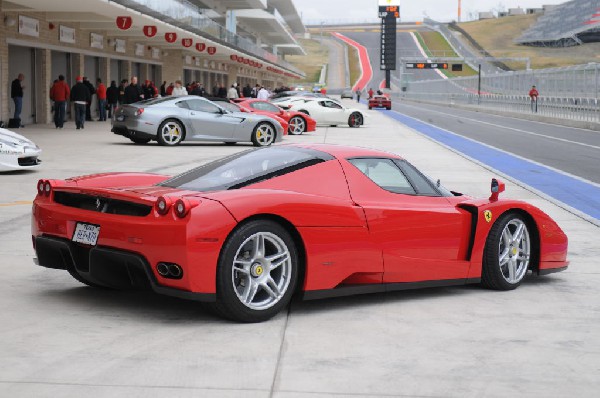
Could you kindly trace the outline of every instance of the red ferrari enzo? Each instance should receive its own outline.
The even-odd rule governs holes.
[[[241,98],[243,99],[234,100],[244,111],[261,114],[263,115],[272,117],[274,115],[279,117],[287,121],[289,125],[288,129],[288,133],[292,135],[300,135],[306,132],[312,132],[316,130],[316,120],[304,113],[295,111],[286,111],[267,101],[254,99]]]
[[[284,145],[238,153],[173,177],[155,174],[125,173],[98,174],[61,180],[39,180],[33,208],[32,235],[38,265],[65,270],[83,284],[119,289],[148,288],[162,294],[203,301],[227,318],[247,323],[268,320],[286,306],[296,290],[307,299],[425,287],[479,283],[491,289],[510,290],[520,285],[528,270],[543,275],[567,269],[567,237],[555,222],[539,209],[524,202],[498,199],[505,185],[494,179],[488,199],[475,199],[450,191],[426,177],[410,163],[396,155],[375,150],[329,145]]]

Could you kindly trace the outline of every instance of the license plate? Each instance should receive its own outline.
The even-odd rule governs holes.
[[[90,224],[79,222],[77,222],[75,230],[71,241],[75,242],[80,243],[92,246],[96,246],[99,235],[100,229],[99,225]]]
[[[125,116],[121,115],[120,115],[116,117],[116,121],[123,121],[125,120]]]

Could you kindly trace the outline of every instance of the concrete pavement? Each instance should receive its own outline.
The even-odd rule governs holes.
[[[177,173],[203,162],[251,147],[247,145],[187,144],[172,149],[154,145],[138,146],[110,133],[107,123],[87,123],[85,131],[76,132],[71,124],[63,131],[34,126],[19,130],[44,148],[40,171],[0,175],[0,303],[0,365],[0,397],[280,397],[284,398],[421,396],[428,397],[535,397],[596,397],[600,380],[600,316],[597,228],[525,189],[508,182],[504,196],[528,201],[553,216],[569,236],[571,265],[568,271],[542,278],[530,277],[514,292],[492,292],[475,286],[431,289],[306,302],[294,301],[288,311],[263,324],[239,325],[213,317],[194,303],[150,294],[93,289],[80,285],[65,272],[35,267],[29,229],[30,207],[38,178],[63,178],[74,175],[108,171],[146,171]],[[368,124],[360,128],[320,128],[316,133],[286,137],[285,142],[325,142],[375,147],[402,154],[416,166],[451,189],[478,196],[489,196],[490,171],[376,111],[366,111]]]

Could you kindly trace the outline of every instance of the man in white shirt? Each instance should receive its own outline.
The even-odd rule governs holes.
[[[231,100],[234,99],[239,98],[239,96],[236,87],[235,89],[235,85],[231,85],[227,93],[227,98]]]
[[[264,87],[263,88],[262,86],[257,95],[257,99],[266,100],[268,100],[270,96],[270,94],[268,90]]]
[[[185,89],[182,85],[182,83],[179,79],[175,82],[175,86],[172,93],[172,96],[183,96],[188,95],[186,88]]]

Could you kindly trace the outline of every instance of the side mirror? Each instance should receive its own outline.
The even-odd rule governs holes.
[[[491,182],[491,195],[489,198],[490,201],[493,202],[497,201],[499,197],[499,194],[505,191],[505,184],[500,180],[493,178]]]

